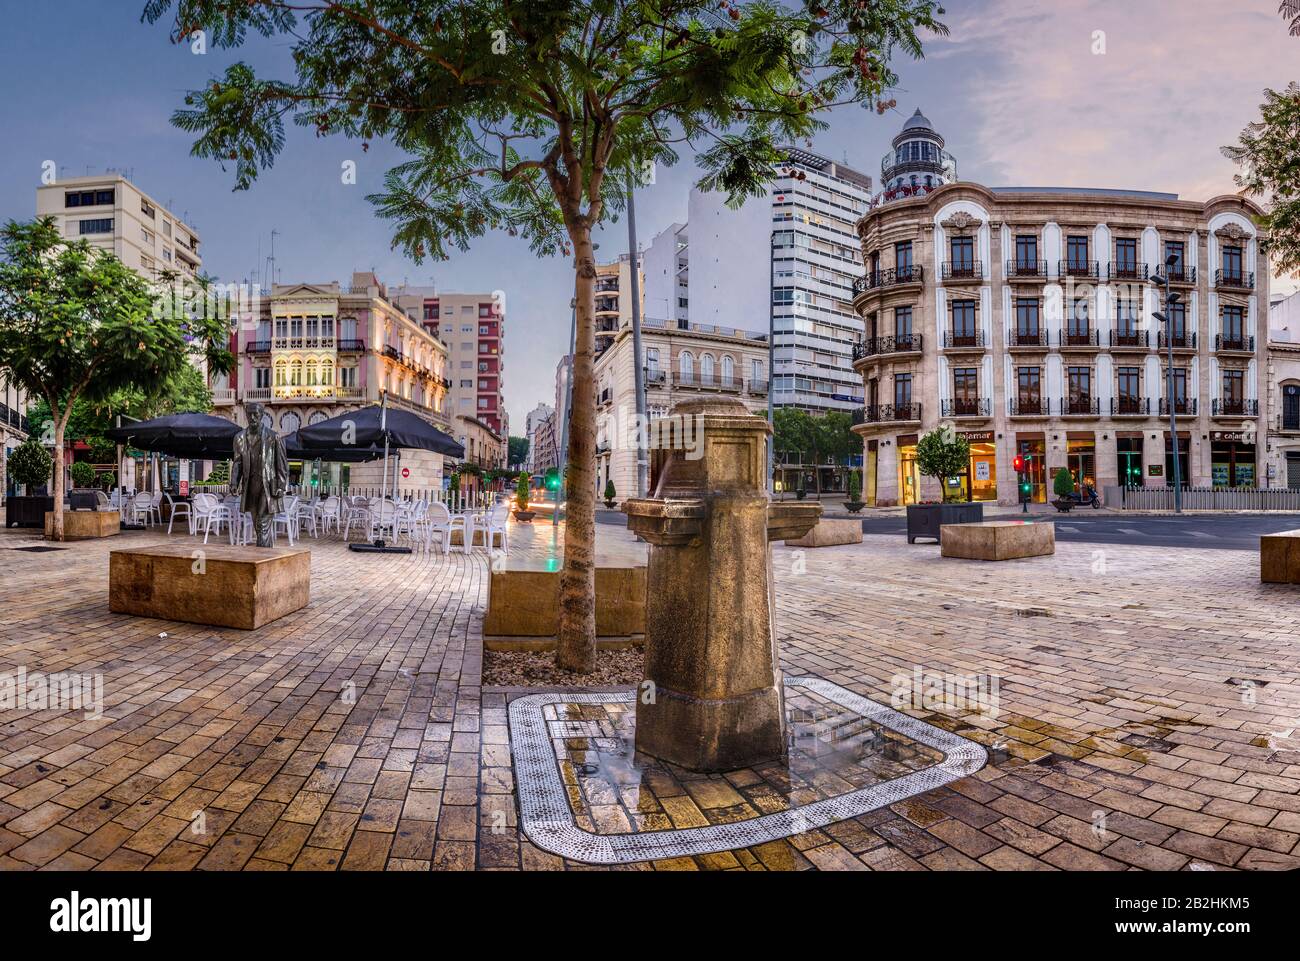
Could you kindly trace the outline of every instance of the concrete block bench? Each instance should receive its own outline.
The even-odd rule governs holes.
[[[120,516],[116,509],[109,510],[81,511],[64,510],[63,514],[64,536],[66,540],[76,540],[98,538],[120,534]],[[45,537],[53,537],[54,512],[50,511],[45,513]]]
[[[187,544],[132,548],[110,551],[109,605],[112,612],[155,618],[252,630],[306,606],[310,598],[310,550],[295,548],[256,548]]]
[[[792,547],[823,547],[863,543],[863,533],[862,524],[860,520],[822,518],[805,534],[798,539],[786,539],[785,544]]]
[[[941,556],[996,561],[1055,554],[1054,524],[1046,522],[1038,523],[1014,520],[945,525],[941,529]]]
[[[1277,583],[1300,584],[1300,529],[1263,535],[1260,539],[1260,553],[1261,583]]]
[[[511,555],[503,568],[489,571],[488,605],[483,624],[484,646],[490,650],[554,650],[560,617],[560,565]],[[644,562],[596,558],[596,631],[600,647],[625,647],[642,640],[645,632],[646,568]]]

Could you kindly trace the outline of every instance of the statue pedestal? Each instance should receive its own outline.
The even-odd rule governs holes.
[[[672,450],[661,474],[655,497],[626,501],[629,528],[650,543],[646,598],[645,682],[637,695],[636,750],[694,771],[729,770],[784,758],[787,752],[782,682],[775,637],[770,540],[801,537],[818,521],[820,504],[771,505],[764,490],[766,421],[750,414],[739,401],[711,400],[679,403],[668,418],[691,418],[703,436],[703,453],[691,458],[686,450]]]
[[[270,548],[188,545],[162,545],[110,551],[110,610],[117,613],[252,630],[306,606],[310,598],[310,550],[292,548]]]

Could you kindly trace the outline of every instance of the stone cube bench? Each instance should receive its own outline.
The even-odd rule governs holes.
[[[833,519],[823,517],[801,538],[784,540],[786,545],[792,547],[808,547],[812,548],[863,543],[863,532],[861,520]]]
[[[1274,583],[1300,584],[1300,529],[1261,535],[1260,542],[1260,555],[1261,583]]]
[[[490,650],[554,650],[560,619],[560,564],[512,555],[500,569],[492,569],[489,575],[487,611],[483,623],[484,646]],[[643,561],[597,557],[595,580],[596,635],[601,648],[628,647],[643,640],[646,626],[646,567]]]
[[[92,511],[88,510],[73,511],[68,509],[63,512],[64,536],[66,540],[77,540],[99,538],[120,534],[120,515],[116,509]],[[45,535],[48,539],[53,536],[54,512],[45,513]]]
[[[968,559],[996,561],[1055,554],[1054,524],[1047,522],[1035,522],[1012,520],[946,525],[941,526],[941,556]]]

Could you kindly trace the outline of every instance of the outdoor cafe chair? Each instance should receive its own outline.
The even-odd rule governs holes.
[[[359,528],[368,528],[370,524],[370,517],[369,502],[367,498],[360,496],[352,496],[347,499],[347,506],[345,510],[344,521],[343,538],[346,542],[352,525],[355,522]]]
[[[161,525],[161,506],[163,494],[160,490],[153,493],[150,502],[149,513],[156,523]]]
[[[484,519],[484,546],[490,553],[493,549],[495,540],[499,537],[501,549],[508,552],[508,533],[509,505],[506,501],[493,506]]]
[[[314,511],[317,523],[322,532],[328,533],[332,528],[336,533],[339,529],[340,498],[332,495],[315,504]]]
[[[208,543],[208,537],[214,526],[219,537],[223,524],[231,525],[237,506],[233,509],[224,502],[214,506],[204,514],[204,544]]]
[[[283,527],[290,547],[294,546],[299,523],[298,516],[300,504],[300,497],[294,496],[289,501],[284,511],[275,514],[272,523],[272,538],[274,542],[275,532]]]
[[[375,540],[383,537],[385,531],[391,532],[394,543],[398,538],[401,528],[401,514],[397,505],[387,500],[381,500],[377,505],[373,505],[369,512],[369,524],[368,539]]]
[[[254,541],[253,519],[251,513],[240,511],[234,511],[229,518],[229,538],[232,546],[246,546]]]
[[[206,516],[221,503],[212,493],[202,492],[194,495],[191,504],[190,533],[197,534],[199,527],[205,523]]]
[[[151,511],[152,495],[147,492],[140,492],[131,499],[129,509],[132,522],[139,522],[143,517],[143,523],[149,525],[151,518]]]
[[[194,521],[190,503],[186,501],[175,502],[169,494],[164,493],[163,496],[167,503],[169,508],[168,534],[171,535],[174,521],[178,515],[186,518],[186,522],[190,533],[194,533]]]
[[[442,553],[449,554],[452,525],[453,520],[450,512],[446,505],[436,500],[428,504],[422,520],[424,544],[426,550],[432,550],[432,540],[435,535],[438,537]]]

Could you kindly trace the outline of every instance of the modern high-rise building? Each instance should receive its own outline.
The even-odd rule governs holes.
[[[853,283],[863,268],[853,225],[871,203],[872,178],[853,168],[804,149],[788,147],[765,197],[748,201],[738,209],[728,208],[724,193],[691,190],[686,225],[675,224],[656,236],[645,253],[645,302],[651,315],[708,326],[772,332],[772,378],[773,404],[820,412],[833,409],[850,410],[862,404],[861,382],[852,369],[852,348],[861,336],[861,318],[853,311]]]
[[[124,264],[151,281],[157,279],[160,273],[171,270],[183,277],[193,277],[201,271],[200,240],[195,230],[119,173],[69,179],[37,187],[36,212],[38,216],[54,215],[63,236],[72,239],[86,239],[94,246],[110,251]]]
[[[448,357],[447,376],[450,381],[448,412],[451,416],[469,416],[482,422],[502,437],[508,436],[509,424],[503,396],[505,312],[502,293],[455,293],[424,287],[403,286],[394,290],[394,301],[412,318],[446,345]]]

